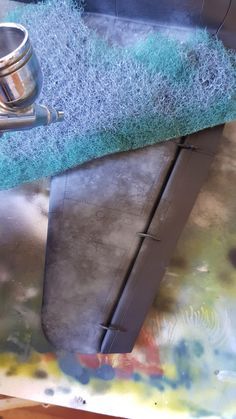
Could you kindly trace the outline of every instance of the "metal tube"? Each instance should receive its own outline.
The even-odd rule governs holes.
[[[49,125],[51,123],[61,121],[63,120],[64,116],[63,112],[54,110],[54,109],[50,110],[50,109],[43,105],[34,105],[31,111],[24,114],[15,115],[15,114],[6,115],[2,116],[0,114],[0,132],[25,130],[33,128],[37,126],[45,125]]]

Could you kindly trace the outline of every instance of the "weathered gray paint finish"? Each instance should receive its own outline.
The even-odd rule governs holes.
[[[182,149],[178,156],[163,193],[147,229],[147,233],[159,237],[159,242],[149,238],[145,238],[132,268],[128,281],[111,320],[111,324],[125,331],[108,331],[103,341],[102,352],[109,353],[119,353],[132,351],[133,346],[142,325],[155,296],[162,278],[173,254],[177,241],[186,222],[199,192],[200,188],[207,176],[212,161],[222,139],[223,126],[219,126],[214,128],[205,130],[187,137],[185,143],[197,146],[197,150]]]
[[[104,331],[98,324],[106,324],[111,316],[131,262],[135,255],[140,243],[137,233],[145,230],[165,177],[174,159],[177,147],[175,142],[153,146],[146,149],[107,157],[87,164],[69,173],[56,178],[52,181],[45,280],[43,318],[44,329],[49,339],[57,347],[82,352],[99,352]]]

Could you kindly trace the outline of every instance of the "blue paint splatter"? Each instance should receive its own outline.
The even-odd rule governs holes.
[[[54,390],[49,388],[47,388],[47,390],[46,388],[44,392],[45,394],[45,395],[49,396],[53,396],[54,394]]]
[[[77,379],[83,373],[83,369],[81,365],[80,365],[78,361],[73,354],[66,354],[62,357],[59,357],[58,362],[60,369],[66,374]]]
[[[190,375],[188,371],[182,371],[181,374],[181,376],[179,380],[179,383],[183,385],[188,389],[191,387],[191,379]]]
[[[158,375],[151,375],[150,378],[152,385],[153,385],[162,391],[166,390],[165,389],[165,386],[171,387],[172,389],[176,389],[178,386],[178,381],[174,379],[169,378],[163,375],[164,376]]]
[[[73,354],[66,354],[64,355],[58,359],[58,363],[62,371],[66,374],[72,377],[81,383],[85,385],[89,383],[92,373],[90,369],[82,367],[79,362]]]
[[[163,392],[165,389],[165,388],[161,381],[161,377],[159,376],[160,375],[156,376],[152,375],[154,376],[150,376],[150,381],[152,386],[156,387],[159,391]]]
[[[195,357],[200,358],[204,353],[204,346],[198,341],[185,341],[183,338],[173,349],[173,361],[176,367],[176,378],[172,379],[167,377],[164,375],[153,375],[149,377],[143,376],[137,372],[132,374],[132,379],[137,382],[144,380],[150,381],[151,385],[155,387],[160,391],[165,391],[166,388],[176,389],[182,386],[188,389],[190,388],[192,383],[191,372]],[[75,355],[68,353],[59,357],[58,362],[59,366],[64,373],[72,377],[84,385],[88,384],[91,378],[94,378],[106,381],[112,381],[115,377],[115,370],[112,366],[105,364],[96,369],[83,367],[79,362]]]
[[[58,386],[57,390],[60,392],[64,393],[65,394],[69,394],[71,391],[72,390],[68,387]]]
[[[178,345],[174,348],[173,355],[177,371],[177,381],[178,385],[181,385],[188,389],[191,387],[191,375],[190,373],[191,369],[190,352],[188,347],[188,343],[183,340],[181,340]]]
[[[106,365],[103,365],[95,371],[95,377],[98,378],[108,381],[113,380],[115,376],[115,372],[112,366],[108,365],[104,364]]]
[[[84,385],[88,384],[90,380],[90,377],[89,370],[84,368],[80,374],[80,375],[76,377],[79,382]]]
[[[174,351],[179,358],[185,358],[185,359],[189,357],[189,352],[187,346],[189,345],[184,341],[186,340],[181,340],[176,346],[174,349]]]
[[[201,343],[197,341],[194,341],[193,344],[193,352],[196,357],[201,357],[203,355],[204,351],[204,349]]]
[[[140,382],[142,380],[142,376],[138,373],[133,373],[132,375],[132,379],[136,382]]]
[[[182,386],[188,389],[191,387],[192,380],[191,377],[191,350],[197,356],[201,356],[203,352],[203,346],[198,342],[194,341],[194,345],[192,342],[186,342],[185,340],[181,340],[173,349],[173,360],[176,367],[176,378],[174,379],[169,378],[164,375],[153,375],[149,377],[152,386],[156,387],[160,391],[165,391],[166,388],[176,389]]]
[[[176,389],[178,386],[177,381],[173,379],[171,379],[165,376],[162,377],[162,382],[167,385],[171,387],[172,389]]]

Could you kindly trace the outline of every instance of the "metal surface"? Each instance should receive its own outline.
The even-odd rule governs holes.
[[[85,11],[89,13],[113,15],[118,18],[122,18],[133,21],[140,21],[162,27],[170,30],[174,28],[185,29],[199,27],[205,28],[213,34],[217,34],[227,47],[232,48],[236,48],[235,26],[236,12],[236,0],[162,0],[158,1],[146,0],[87,0],[85,6]]]
[[[0,132],[12,131],[16,131],[30,129],[42,125],[47,125],[51,123],[62,121],[64,119],[64,115],[62,111],[57,111],[54,109],[50,109],[44,105],[40,105],[36,104],[31,107],[26,112],[20,113],[14,113],[12,112],[8,115],[6,111],[0,111]]]
[[[211,32],[216,34],[220,26],[224,20],[228,12],[231,1],[232,0],[205,0],[203,1],[201,17],[202,25],[207,28]]]
[[[40,125],[44,125],[63,120],[63,113],[53,109],[51,110],[45,106],[34,104],[40,93],[42,85],[42,72],[38,60],[30,42],[28,31],[22,25],[11,23],[2,23],[0,26],[0,132],[16,130],[29,129]]]
[[[159,194],[166,176],[175,158],[178,144],[170,142],[157,145],[140,150],[113,155],[86,164],[77,169],[56,177],[52,180],[50,200],[48,238],[46,257],[45,279],[42,318],[43,328],[49,340],[56,348],[76,351],[82,353],[93,353],[100,352],[104,329],[107,325],[119,298],[119,294],[124,285],[124,279],[131,263],[140,247],[141,239],[137,233],[145,231],[148,220],[151,215],[156,198]]]
[[[162,0],[158,1],[146,0],[86,0],[83,4],[85,12],[98,14],[109,15],[121,18],[133,20],[137,20],[158,25],[185,28],[189,27],[192,28],[198,26],[209,29],[209,31],[218,35],[229,48],[236,48],[236,43],[234,34],[235,28],[234,22],[236,17],[235,4],[235,0]],[[35,3],[42,0],[19,0],[24,3]],[[81,4],[80,0],[74,0],[78,3]]]
[[[222,40],[227,47],[234,49],[236,49],[236,36],[235,32],[236,28],[236,0],[230,0],[230,4],[228,10],[228,11],[222,23],[218,29],[218,35]]]
[[[117,306],[110,320],[111,325],[117,327],[118,330],[108,330],[103,340],[101,351],[105,353],[120,353],[132,351],[133,347],[149,309],[153,302],[161,280],[168,266],[180,234],[193,207],[201,186],[206,178],[212,161],[223,138],[223,125],[215,128],[205,130],[187,137],[185,144],[190,143],[193,148],[182,148],[175,165],[167,181],[150,223],[147,228],[147,237],[144,237],[143,244],[135,260],[133,261],[127,281]],[[158,237],[158,240],[150,240],[149,235]]]
[[[51,191],[42,319],[44,331],[49,340],[57,349],[88,353],[126,353],[132,351],[136,339],[149,308],[152,303],[179,236],[184,226],[222,138],[222,127],[216,127],[188,137],[184,143],[180,144],[173,142],[119,155],[104,158],[53,179]]]
[[[203,0],[173,0],[169,1],[163,0],[156,1],[148,0],[117,0],[117,16],[132,19],[139,19],[145,21],[151,21],[157,24],[172,26],[180,26],[184,27],[189,26],[193,26],[200,23],[200,18]]]
[[[110,1],[106,0],[86,0],[85,9],[86,12],[102,14],[109,14],[121,18],[150,22],[156,25],[179,27],[183,28],[199,26],[206,27],[211,31],[216,32],[225,17],[231,0],[162,0],[158,1],[146,0],[114,0]]]
[[[112,1],[104,0],[87,0],[85,6],[85,10],[88,12],[106,14],[110,14],[120,18],[124,18],[134,20],[148,21],[157,24],[179,26],[187,26],[200,23],[200,18],[203,2],[203,0],[173,0],[169,1],[163,0],[158,1],[146,0],[110,0]]]

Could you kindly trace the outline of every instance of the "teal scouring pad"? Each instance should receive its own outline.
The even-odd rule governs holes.
[[[0,141],[0,189],[9,188],[21,183],[55,174],[92,159],[111,153],[139,148],[158,142],[187,134],[231,120],[236,118],[235,94],[236,88],[236,55],[231,51],[227,51],[220,41],[203,31],[196,31],[191,37],[181,42],[162,34],[153,32],[141,40],[125,47],[112,44],[106,41],[84,23],[79,10],[68,0],[52,0],[47,2],[21,8],[7,19],[24,24],[29,31],[32,43],[40,60],[44,76],[44,85],[40,100],[65,111],[65,121],[48,127],[41,127],[26,131],[4,134]]]

